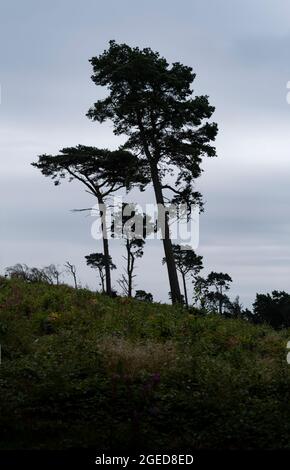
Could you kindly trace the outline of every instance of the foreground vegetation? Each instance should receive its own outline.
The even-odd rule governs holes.
[[[223,318],[218,315],[202,316],[198,310],[188,312],[179,307],[142,302],[125,298],[114,299],[82,289],[76,290],[64,285],[54,286],[43,283],[30,284],[19,280],[0,278],[0,335],[2,350],[2,363],[0,367],[1,400],[0,405],[1,449],[62,449],[73,448],[124,449],[134,446],[150,449],[193,449],[290,448],[290,368],[286,361],[286,346],[290,331],[277,332],[267,326],[252,324],[244,320]]]

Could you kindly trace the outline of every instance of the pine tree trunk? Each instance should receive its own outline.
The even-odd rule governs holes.
[[[158,216],[162,221],[162,217],[164,217],[164,227],[161,222],[162,232],[162,238],[168,273],[170,288],[171,293],[172,303],[182,303],[182,301],[179,284],[176,266],[173,253],[172,242],[170,238],[170,233],[168,219],[168,214],[165,213],[165,217],[160,211],[160,207],[158,207]],[[151,163],[151,171],[152,177],[156,200],[157,204],[165,211],[165,206],[164,199],[162,191],[161,184],[158,177],[158,171],[157,166]]]
[[[104,235],[103,238],[103,247],[105,258],[105,263],[106,283],[106,292],[109,296],[110,295],[112,294],[111,283],[111,275],[110,264],[109,259],[110,261],[109,248],[108,240]]]
[[[99,199],[99,208],[101,216],[102,232],[103,247],[103,251],[105,258],[105,267],[106,289],[106,293],[111,296],[112,295],[111,282],[110,258],[109,251],[108,235],[107,231],[106,216],[106,210],[105,203],[101,200],[103,199]]]
[[[186,308],[188,309],[189,305],[188,304],[188,299],[187,292],[186,281],[185,276],[182,272],[183,285],[184,289],[184,296]]]
[[[131,260],[130,242],[127,238],[126,242],[127,256],[127,267],[128,285],[128,297],[132,297],[132,277]]]
[[[128,280],[128,297],[132,297],[132,278],[130,273]]]
[[[170,233],[168,221],[168,216],[165,216],[164,228],[162,223],[162,234],[163,244],[167,267],[169,280],[172,303],[182,303],[182,299],[179,284],[175,260],[174,258],[172,244],[170,237]],[[152,156],[147,143],[141,114],[137,110],[137,119],[144,150],[150,166],[151,175],[157,204],[163,207],[165,211],[165,206],[161,183],[159,177],[157,162]],[[158,217],[162,217],[162,214],[158,214]],[[158,211],[159,213],[159,206]]]
[[[99,273],[101,282],[102,292],[103,293],[105,292],[104,277],[103,273],[102,272],[100,268]]]

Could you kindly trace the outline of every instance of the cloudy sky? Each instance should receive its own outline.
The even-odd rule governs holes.
[[[91,69],[88,59],[104,51],[110,39],[157,50],[170,61],[179,61],[191,66],[197,74],[194,92],[209,95],[211,103],[216,106],[215,119],[219,126],[217,143],[218,158],[203,162],[204,174],[197,183],[206,203],[200,222],[200,242],[198,253],[204,255],[205,273],[211,270],[228,272],[234,279],[231,296],[239,294],[244,305],[251,305],[256,293],[280,289],[290,290],[290,205],[290,106],[286,100],[286,85],[290,78],[290,4],[288,0],[179,0],[116,1],[81,0],[1,0],[0,15],[0,79],[2,94],[0,113],[0,271],[17,262],[40,266],[51,263],[62,264],[67,260],[76,264],[82,284],[96,288],[95,274],[84,263],[84,255],[100,249],[100,245],[91,236],[91,217],[83,213],[73,214],[70,209],[90,206],[93,200],[76,184],[64,184],[57,188],[29,164],[41,153],[56,153],[61,147],[82,144],[113,148],[120,142],[112,134],[112,126],[93,123],[84,116],[89,107],[103,93],[90,81]],[[165,301],[169,290],[165,268],[160,266],[162,253],[159,243],[148,242],[144,259],[138,270],[138,285],[154,294],[155,299]],[[112,244],[112,257],[121,264],[121,243],[115,240]]]

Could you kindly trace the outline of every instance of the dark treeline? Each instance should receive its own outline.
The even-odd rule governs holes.
[[[212,272],[206,277],[201,277],[199,274],[202,268],[202,257],[196,256],[193,251],[181,251],[179,245],[173,245],[178,269],[184,277],[185,295],[182,302],[189,312],[198,315],[218,314],[226,318],[238,318],[257,324],[265,323],[276,329],[290,328],[290,294],[283,291],[274,291],[270,294],[257,294],[252,310],[243,307],[238,296],[233,300],[225,293],[229,291],[232,280],[228,274]],[[63,274],[67,273],[71,276],[75,289],[81,288],[81,284],[78,280],[76,266],[67,261],[62,268],[53,264],[42,268],[32,267],[19,263],[11,267],[7,267],[5,276],[14,279],[18,279],[30,283],[46,283],[52,285],[60,285],[64,283]],[[105,286],[105,271],[103,255],[99,254],[86,255],[87,265],[95,269],[99,272],[101,288],[101,293],[106,293]],[[134,296],[136,300],[147,302],[153,302],[152,293],[137,289]],[[190,303],[186,292],[186,284],[189,280],[193,285],[193,297]],[[117,292],[113,290],[112,296],[118,296]],[[184,260],[181,262],[180,252]]]

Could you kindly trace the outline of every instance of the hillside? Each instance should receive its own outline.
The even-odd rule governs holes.
[[[151,449],[201,449],[290,448],[290,367],[286,361],[286,346],[290,331],[277,332],[266,326],[255,326],[242,320],[226,320],[217,315],[200,316],[166,305],[152,304],[121,298],[113,299],[84,290],[75,290],[65,285],[29,284],[19,281],[0,278],[0,335],[2,350],[2,363],[0,367],[1,400],[0,405],[1,449],[30,448],[53,449],[96,447],[100,449],[119,448],[125,449],[135,445]]]

